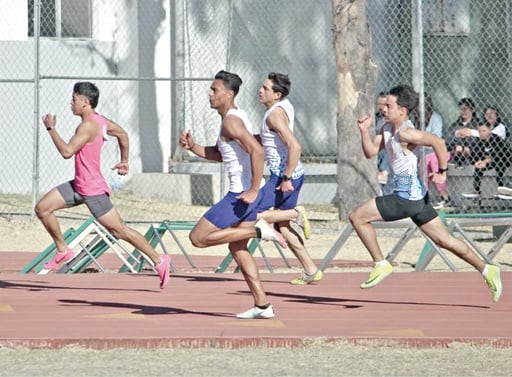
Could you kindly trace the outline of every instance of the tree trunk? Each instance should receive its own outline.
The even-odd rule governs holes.
[[[367,21],[366,10],[366,0],[333,0],[334,41],[337,67],[338,114],[337,119],[338,149],[337,171],[338,175],[338,207],[340,220],[346,221],[351,210],[368,198],[376,196],[380,190],[377,179],[376,159],[367,160],[362,151],[360,135],[357,125],[357,118],[362,114],[373,114],[376,100],[375,87],[377,68],[372,58],[370,29]]]

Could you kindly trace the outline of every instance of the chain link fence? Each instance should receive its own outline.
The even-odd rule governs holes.
[[[337,227],[336,130],[337,97],[335,60],[332,36],[332,4],[330,0],[261,0],[257,1],[231,0],[208,1],[194,0],[126,1],[112,2],[101,0],[30,0],[23,2],[0,1],[2,5],[0,43],[0,94],[4,108],[4,137],[0,140],[2,153],[0,185],[0,214],[31,214],[34,203],[44,192],[73,177],[73,162],[61,158],[41,124],[40,117],[48,112],[57,114],[59,132],[65,140],[70,138],[79,120],[68,111],[73,82],[86,80],[96,82],[101,93],[98,111],[122,125],[129,132],[131,174],[120,179],[110,168],[120,160],[115,140],[107,141],[103,155],[103,171],[114,190],[112,198],[127,221],[195,220],[223,195],[225,179],[221,165],[205,162],[180,149],[178,139],[181,130],[191,129],[197,143],[213,145],[220,125],[218,115],[209,106],[207,94],[213,75],[222,68],[238,73],[244,81],[236,104],[247,110],[256,132],[265,109],[257,100],[257,90],[269,71],[287,72],[292,80],[291,100],[296,108],[296,134],[302,145],[307,178],[300,200],[308,209],[317,227]],[[399,0],[374,0],[367,3],[374,57],[379,69],[377,91],[385,91],[400,83],[412,84],[432,99],[434,109],[442,116],[444,137],[451,138],[451,126],[459,117],[459,100],[470,97],[475,104],[474,115],[482,121],[485,106],[491,105],[498,109],[502,123],[508,128],[511,117],[511,77],[512,5],[509,1],[423,0],[420,11],[422,23],[418,22],[415,2]],[[459,212],[509,211],[512,201],[495,196],[497,189],[496,168],[483,172],[480,196],[463,197],[464,193],[474,194],[474,162],[469,154],[464,164],[450,166],[444,210]],[[505,169],[502,185],[510,184],[510,169]],[[433,200],[440,203],[443,197],[432,187]],[[477,142],[478,135],[467,138]],[[72,214],[87,216],[78,210]]]
[[[510,54],[512,41],[512,3],[507,1],[433,0],[424,0],[419,10],[410,1],[384,1],[368,2],[368,10],[373,32],[373,46],[379,69],[378,84],[379,91],[385,91],[399,83],[413,84],[416,89],[423,90],[425,98],[430,99],[433,109],[438,115],[432,117],[432,125],[436,119],[442,121],[442,133],[452,157],[450,161],[446,188],[430,184],[430,194],[439,209],[449,212],[473,213],[510,211],[512,202],[498,192],[498,186],[511,185],[509,132],[512,113],[511,58]],[[492,132],[500,136],[492,136],[489,141],[482,141],[489,136],[479,136],[478,129],[485,121],[490,121]],[[422,123],[417,116],[417,124],[430,131],[430,117],[427,110]],[[430,158],[427,153],[424,169],[429,171]],[[472,133],[459,131],[465,127],[473,129]],[[418,14],[422,15],[422,24],[418,23]],[[497,123],[493,117],[492,113],[498,113]],[[493,161],[481,163],[488,158]],[[425,111],[430,107],[425,103]]]
[[[290,97],[297,109],[296,129],[298,138],[303,142],[304,160],[316,164],[335,165],[335,65],[330,36],[330,2],[311,3],[304,1],[300,8],[285,1],[230,1],[208,2],[199,1],[107,2],[97,0],[60,2],[31,0],[27,4],[7,4],[6,29],[10,29],[13,41],[1,41],[11,49],[1,49],[0,58],[11,71],[3,75],[6,86],[0,91],[7,101],[9,122],[26,125],[9,132],[6,148],[13,162],[3,164],[6,174],[0,184],[1,195],[19,198],[15,209],[6,204],[0,211],[31,213],[31,207],[42,194],[61,182],[72,178],[73,162],[60,158],[40,121],[41,114],[57,113],[59,131],[65,140],[70,138],[79,120],[68,111],[73,82],[85,80],[96,82],[101,92],[98,111],[116,121],[128,131],[131,143],[129,176],[120,178],[110,169],[120,158],[114,141],[107,142],[103,155],[103,171],[114,190],[113,197],[142,203],[157,202],[159,211],[146,210],[136,205],[122,208],[123,217],[128,220],[159,221],[163,218],[196,220],[204,210],[223,196],[225,178],[220,165],[200,160],[177,146],[180,130],[191,129],[198,144],[215,144],[219,123],[218,114],[210,108],[207,95],[211,81],[217,71],[225,69],[238,73],[244,82],[237,100],[238,107],[246,108],[256,132],[265,109],[257,100],[257,91],[269,71],[289,72],[293,85]],[[314,194],[312,203],[332,203],[336,193],[335,178],[327,171],[320,171],[309,189]],[[23,65],[13,66],[11,56],[24,54]],[[325,195],[318,188],[326,185]]]

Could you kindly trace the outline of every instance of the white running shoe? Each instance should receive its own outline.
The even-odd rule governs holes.
[[[237,314],[236,317],[240,319],[266,319],[273,318],[275,315],[272,305],[270,305],[265,309],[261,309],[256,306],[255,306],[248,310],[244,312]]]
[[[445,200],[442,200],[436,203],[432,204],[432,206],[435,210],[439,210],[444,208],[447,203]]]
[[[512,196],[512,188],[503,186],[499,186],[497,189],[498,194],[505,196]]]
[[[477,193],[462,193],[462,195],[464,198],[473,199],[477,199],[481,196]]]
[[[258,237],[263,240],[279,242],[278,243],[282,248],[287,248],[287,244],[285,240],[281,234],[277,231],[268,223],[263,219],[259,219],[255,225],[255,227],[258,232]]]

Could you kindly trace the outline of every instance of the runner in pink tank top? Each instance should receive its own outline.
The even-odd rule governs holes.
[[[69,261],[75,257],[75,251],[68,247],[61,232],[58,220],[54,212],[60,209],[86,204],[92,214],[112,235],[129,243],[145,255],[151,260],[160,279],[160,288],[164,289],[169,280],[170,258],[167,254],[160,256],[151,246],[142,234],[125,224],[110,200],[110,189],[101,171],[101,151],[106,135],[117,138],[120,151],[120,162],[114,166],[120,176],[128,174],[129,138],[124,129],[114,122],[95,112],[99,97],[99,89],[91,82],[79,82],[74,85],[71,106],[73,114],[78,116],[82,119],[68,143],[64,141],[56,129],[56,116],[51,114],[43,115],[43,122],[52,140],[61,156],[66,159],[75,156],[75,179],[60,185],[48,192],[36,205],[35,212],[55,243],[57,250],[53,259],[44,265],[44,269],[48,271],[55,269],[59,264]]]
[[[84,145],[75,155],[75,177],[74,184],[76,191],[85,196],[92,196],[110,193],[110,188],[106,180],[101,171],[101,151],[104,143],[107,130],[107,123],[104,117],[97,113],[93,113],[85,119],[90,120],[97,125],[98,129],[97,135],[93,141]]]

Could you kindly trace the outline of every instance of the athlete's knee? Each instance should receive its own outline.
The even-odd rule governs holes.
[[[40,219],[43,217],[43,213],[44,213],[39,203],[38,202],[34,208],[35,215]]]
[[[118,229],[109,229],[109,231],[112,235],[118,239],[125,240],[127,238],[125,233],[121,231]]]
[[[198,234],[198,232],[191,231],[189,234],[189,239],[193,246],[199,248],[204,248],[208,246],[204,241],[203,237],[202,236]]]
[[[103,224],[105,227],[115,238],[127,241],[130,241],[129,232],[130,229],[125,225],[123,224],[116,226],[108,226],[104,224]]]
[[[354,210],[350,212],[348,218],[351,224],[354,226],[358,218],[356,210]]]
[[[49,208],[40,202],[38,202],[34,208],[35,215],[41,220],[53,212],[47,209]]]

